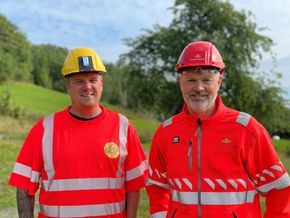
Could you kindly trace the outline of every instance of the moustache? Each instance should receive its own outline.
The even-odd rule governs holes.
[[[195,97],[200,97],[198,96],[203,97],[208,95],[208,93],[203,91],[201,92],[199,92],[193,91],[195,92],[190,92],[189,95]]]

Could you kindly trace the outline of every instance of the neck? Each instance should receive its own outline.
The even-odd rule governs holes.
[[[93,108],[89,107],[76,108],[72,106],[69,110],[70,112],[71,113],[79,117],[88,119],[91,118],[98,116],[102,111],[102,109],[98,104],[98,106]]]

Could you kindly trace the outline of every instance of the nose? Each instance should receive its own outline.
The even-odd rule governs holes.
[[[83,87],[81,88],[86,89],[91,89],[92,88],[92,84],[88,81],[86,81],[83,83]]]
[[[204,85],[202,81],[200,80],[196,80],[194,84],[193,85],[192,89],[195,91],[199,92],[204,90]]]

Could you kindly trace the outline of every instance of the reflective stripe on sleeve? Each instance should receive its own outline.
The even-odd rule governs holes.
[[[239,204],[243,204],[246,202],[250,203],[254,201],[254,197],[256,193],[256,191],[249,191],[247,192],[201,192],[201,204],[206,205],[224,205]],[[198,203],[198,193],[196,192],[180,192],[176,190],[172,190],[171,194],[172,198],[172,200],[183,204],[188,204],[197,205]]]
[[[290,186],[290,179],[288,174],[286,173],[278,179],[274,181],[267,184],[263,185],[259,187],[257,187],[258,190],[263,193],[267,193],[269,191],[273,189],[282,189],[287,187]]]
[[[74,206],[56,206],[44,205],[40,205],[40,212],[45,215],[47,216],[54,217],[78,217],[99,216],[103,216],[115,214],[123,212],[125,209],[125,202],[118,202],[120,203],[99,204],[90,205]]]
[[[37,183],[39,182],[40,174],[39,172],[35,171],[33,171],[31,167],[24,165],[20,163],[16,162],[13,169],[13,173],[29,178],[30,178],[30,181],[33,182]]]
[[[54,118],[54,114],[50,114],[52,115],[45,116],[43,122],[44,131],[42,141],[42,150],[44,162],[44,168],[47,174],[48,178],[48,180],[50,180],[54,177],[55,173],[55,171],[53,163],[53,134]]]
[[[120,178],[91,178],[73,179],[53,180],[52,181],[46,180],[43,181],[43,185],[46,191],[57,191],[78,190],[85,190],[106,189],[120,189],[124,187],[124,183],[125,179],[124,177]]]
[[[129,181],[134,179],[138,177],[143,175],[144,171],[148,169],[148,164],[147,160],[144,160],[139,166],[133,169],[127,171],[126,174],[126,181]]]
[[[172,117],[168,119],[163,122],[163,128],[164,128],[172,124],[173,118]]]
[[[240,112],[238,117],[236,121],[236,122],[241,124],[245,126],[245,128],[248,124],[251,117],[249,114],[242,112]]]
[[[155,218],[166,218],[167,212],[165,211],[161,211],[163,212],[160,212],[152,214],[152,216],[150,217]]]
[[[148,179],[147,182],[146,186],[147,185],[148,186],[152,185],[156,185],[161,187],[164,188],[169,189],[169,184],[167,184],[161,183],[151,179]]]
[[[120,124],[119,129],[119,133],[120,151],[120,156],[118,166],[117,177],[121,177],[123,173],[122,166],[126,158],[127,154],[127,148],[126,150],[127,141],[128,123],[128,119],[124,116],[121,114],[119,114]]]

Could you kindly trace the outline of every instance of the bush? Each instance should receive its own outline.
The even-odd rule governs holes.
[[[18,119],[26,114],[24,109],[20,107],[12,106],[11,101],[11,95],[9,90],[5,90],[7,91],[2,92],[0,96],[0,114],[3,115],[10,116],[14,118]]]

